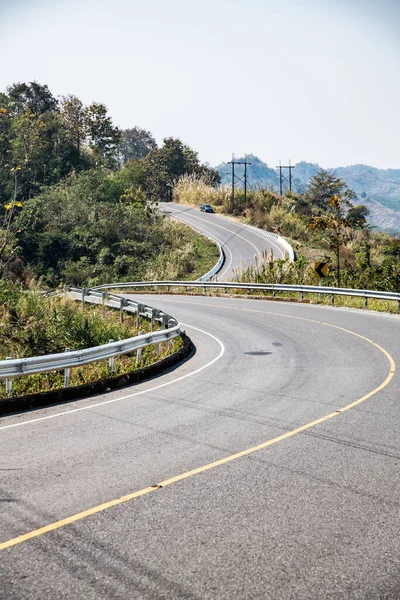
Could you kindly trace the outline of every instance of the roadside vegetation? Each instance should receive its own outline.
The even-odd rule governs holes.
[[[177,139],[167,137],[159,148],[151,133],[138,127],[122,131],[114,125],[105,105],[98,101],[86,106],[75,96],[55,97],[46,85],[31,82],[13,84],[0,94],[0,296],[1,342],[0,359],[26,357],[88,347],[136,335],[135,320],[127,317],[123,325],[118,322],[118,313],[111,310],[104,316],[95,308],[87,308],[82,312],[78,304],[61,298],[46,298],[42,292],[67,285],[88,286],[104,283],[153,279],[196,279],[214,266],[220,256],[216,245],[186,226],[165,218],[157,207],[158,200],[170,200],[175,182],[184,173],[198,174],[213,186],[219,183],[219,174],[199,162],[197,153]],[[62,372],[14,379],[13,395],[53,389],[63,386]],[[154,347],[143,348],[140,363],[128,356],[115,359],[115,374],[121,374],[159,360]],[[103,377],[108,373],[108,363],[88,365],[71,371],[71,386]],[[182,341],[174,340],[172,349],[162,347],[163,357],[178,348]],[[144,320],[139,327],[146,332],[149,324]],[[0,396],[5,394],[4,384]]]
[[[177,139],[167,137],[159,148],[150,132],[136,127],[121,132],[113,123],[106,107],[99,102],[86,106],[74,95],[56,99],[45,85],[32,82],[11,85],[0,97],[0,277],[18,282],[23,286],[40,278],[42,286],[53,288],[61,284],[90,285],[113,281],[141,280],[152,276],[195,279],[213,266],[218,258],[217,250],[211,242],[194,233],[186,226],[170,222],[157,210],[156,201],[171,199],[173,187],[180,176],[186,173],[201,177],[211,185],[217,185],[220,180],[218,173],[199,162],[197,153]]]
[[[9,358],[21,358],[63,352],[67,349],[77,350],[127,338],[150,331],[151,325],[147,319],[141,318],[137,329],[136,316],[125,313],[124,324],[118,323],[118,313],[112,309],[107,309],[104,315],[101,307],[87,305],[83,311],[79,303],[58,295],[47,299],[37,289],[30,289],[22,292],[13,284],[2,281],[0,287],[0,361]],[[161,344],[161,352],[158,358],[155,345],[143,348],[139,362],[136,353],[115,358],[114,374],[118,375],[142,368],[167,356],[181,347],[182,339],[174,340],[171,350],[166,343]],[[60,371],[20,377],[13,380],[13,396],[62,388],[64,383],[64,373]],[[80,385],[110,376],[108,361],[101,361],[72,369],[70,385]],[[6,397],[5,383],[0,384],[0,398]]]
[[[265,256],[262,264],[236,272],[235,279],[245,282],[316,285],[318,281],[314,276],[314,263],[318,261],[327,262],[329,266],[329,274],[323,285],[400,292],[400,238],[375,230],[367,224],[368,211],[362,204],[358,204],[354,193],[340,179],[322,170],[312,180],[303,194],[287,192],[282,196],[269,189],[249,190],[245,201],[243,189],[236,189],[233,205],[230,188],[222,187],[215,189],[202,178],[193,175],[181,177],[174,188],[174,201],[197,206],[204,202],[211,204],[218,212],[232,216],[257,227],[279,234],[289,240],[298,258],[294,263],[274,257],[272,253]]]

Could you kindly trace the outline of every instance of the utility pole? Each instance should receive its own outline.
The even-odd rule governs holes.
[[[247,162],[244,162],[244,201],[246,207],[247,191]]]
[[[286,181],[288,182],[290,192],[292,189],[292,170],[295,167],[291,165],[291,160],[289,160],[289,164],[287,165],[281,165],[281,159],[279,162],[279,166],[275,167],[278,169],[279,167],[280,189],[280,193],[281,197],[283,194],[283,182]],[[288,169],[289,173],[288,176],[283,175],[282,173],[282,169]]]
[[[282,196],[282,169],[281,160],[278,162],[280,163],[278,168],[279,168],[280,185],[280,196]]]
[[[232,214],[234,210],[234,196],[235,186],[237,182],[242,182],[244,186],[244,197],[245,203],[247,198],[247,166],[252,164],[246,160],[242,161],[235,161],[233,153],[232,156],[232,161],[227,163],[232,165],[232,186],[231,209]],[[243,178],[235,174],[235,165],[244,165],[244,174]]]
[[[235,181],[234,164],[235,166],[234,158],[234,154],[232,154],[232,163],[231,161],[232,167],[232,190],[231,207],[231,211],[233,214],[234,206],[234,195]]]

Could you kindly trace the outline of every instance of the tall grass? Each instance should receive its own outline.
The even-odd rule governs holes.
[[[66,348],[81,349],[106,343],[111,339],[122,339],[134,335],[132,326],[127,323],[123,324],[118,323],[114,314],[107,313],[103,319],[99,309],[89,308],[82,311],[79,304],[61,297],[45,298],[35,288],[9,297],[7,301],[0,305],[0,360],[10,356],[14,358],[23,358],[31,356],[62,352]]]
[[[229,203],[230,193],[230,187],[221,186],[217,189],[209,185],[203,177],[192,174],[181,176],[175,186],[173,192],[173,197],[175,202],[197,206],[207,202],[215,207],[222,207]]]

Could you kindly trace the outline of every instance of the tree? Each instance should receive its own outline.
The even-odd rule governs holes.
[[[19,184],[19,194],[21,198],[32,197],[45,185],[51,185],[57,182],[78,165],[79,158],[76,148],[69,139],[62,123],[59,113],[48,112],[38,115],[27,110],[13,119],[10,130],[11,167],[21,167],[21,172]]]
[[[18,172],[20,171],[20,167],[18,167],[10,170],[14,181],[14,191],[12,199],[9,203],[4,205],[5,212],[0,227],[0,275],[4,275],[5,270],[12,260],[15,258],[18,248],[16,240],[16,234],[18,231],[18,209],[22,207],[22,203],[17,200],[17,190]]]
[[[195,174],[200,177],[209,185],[215,188],[221,183],[221,176],[217,170],[210,167],[206,164],[200,165],[195,168]]]
[[[313,216],[309,223],[309,231],[315,232],[319,231],[323,239],[328,245],[330,249],[334,251],[336,259],[336,275],[337,287],[340,287],[340,250],[349,240],[348,228],[353,224],[345,218],[345,207],[347,203],[339,196],[333,196],[328,203],[329,212],[321,216]]]
[[[111,117],[108,117],[106,105],[99,103],[93,103],[83,111],[85,115],[86,130],[90,147],[100,158],[104,159],[109,166],[116,166],[116,160],[117,154],[122,138],[120,129],[113,125]]]
[[[0,94],[0,206],[11,198],[11,184],[12,186],[10,175],[11,158],[10,137],[10,130],[12,122],[12,118],[8,109],[9,103],[8,99],[4,94]]]
[[[201,164],[198,158],[198,154],[188,146],[183,144],[181,140],[170,137],[163,140],[163,147],[152,150],[144,160],[144,168],[146,176],[146,182],[145,187],[149,198],[157,201],[161,200],[168,201],[172,200],[172,191],[175,184],[182,175],[189,174],[195,174],[201,176],[206,176],[216,182],[220,181],[219,174],[205,165]]]
[[[62,97],[60,105],[60,111],[61,119],[71,140],[76,147],[79,155],[81,147],[85,140],[86,136],[86,126],[84,106],[80,99],[73,95],[70,95]]]
[[[368,208],[364,205],[356,205],[349,209],[346,215],[346,219],[350,222],[353,228],[364,228],[366,225],[366,218],[370,212]]]
[[[7,88],[8,96],[11,101],[12,112],[15,114],[20,114],[27,111],[38,116],[48,111],[53,112],[58,110],[58,101],[50,92],[47,85],[42,85],[35,81],[27,83],[17,83]]]
[[[123,164],[133,159],[144,159],[150,152],[158,147],[156,141],[150,132],[135,126],[133,129],[127,129],[122,131],[122,141],[120,149]]]
[[[349,188],[341,179],[336,177],[324,169],[320,169],[310,181],[305,192],[306,199],[315,207],[321,210],[325,210],[328,208],[331,198],[338,195],[341,199],[341,202],[348,205],[356,198],[355,192]]]

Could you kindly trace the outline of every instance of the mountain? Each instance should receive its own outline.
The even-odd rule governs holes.
[[[356,204],[364,204],[370,209],[369,221],[372,225],[395,232],[400,232],[400,169],[389,169],[385,170],[372,167],[367,165],[358,164],[350,166],[326,169],[341,179],[357,194]],[[248,183],[250,188],[259,185],[273,189],[279,193],[279,173],[278,169],[270,167],[254,155],[246,155],[246,160],[252,164],[247,167]],[[292,173],[292,190],[301,193],[307,186],[309,181],[320,168],[319,164],[302,161],[294,165]],[[223,184],[231,185],[231,164],[223,163],[216,167],[221,176]],[[237,165],[234,172],[243,180],[244,166]],[[288,189],[288,180],[284,180],[284,189]],[[285,169],[282,173],[287,177],[289,170]],[[243,161],[245,158],[237,158],[234,160]],[[242,185],[239,180],[237,185]]]

